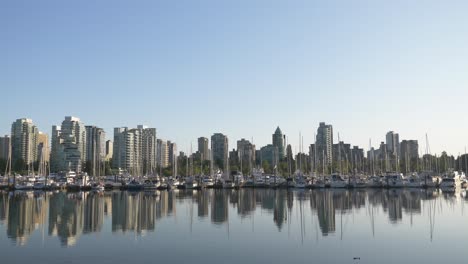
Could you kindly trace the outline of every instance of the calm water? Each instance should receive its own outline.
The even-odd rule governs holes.
[[[419,190],[306,190],[302,191],[284,190],[225,190],[141,192],[68,193],[62,192],[51,193],[31,192],[0,193],[0,253],[3,264],[13,260],[17,263],[129,263],[147,263],[152,262],[191,263],[468,263],[468,257],[465,253],[468,243],[468,200],[463,192],[449,193]]]

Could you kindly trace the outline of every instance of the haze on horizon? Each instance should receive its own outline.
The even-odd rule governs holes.
[[[338,131],[343,141],[368,149],[370,137],[375,148],[385,138],[385,132],[392,130],[400,134],[400,139],[418,139],[421,153],[425,148],[425,134],[428,133],[432,154],[445,150],[454,155],[461,154],[468,143],[466,111],[468,98],[468,22],[466,1],[222,1],[77,1],[31,1],[5,0],[0,3],[0,58],[0,83],[1,95],[0,134],[10,134],[11,122],[22,117],[31,118],[41,131],[51,134],[51,125],[59,125],[67,115],[77,116],[87,125],[95,125],[106,129],[108,139],[112,139],[114,127],[142,124],[157,128],[159,138],[175,141],[181,151],[188,151],[200,136],[210,137],[215,131],[228,135],[230,150],[240,138],[253,139],[258,148],[271,142],[271,135],[278,125],[288,137],[288,141],[297,151],[300,131],[304,137],[304,148],[314,141],[313,137],[320,121],[332,124],[336,142]]]

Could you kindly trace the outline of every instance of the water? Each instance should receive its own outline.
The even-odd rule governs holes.
[[[64,192],[49,193],[37,192],[0,193],[0,255],[3,263],[46,263],[153,263],[157,262],[178,263],[277,263],[467,263],[465,252],[468,236],[468,207],[465,192],[445,193],[438,191],[411,190],[293,190],[242,189],[238,190],[224,190],[141,192],[68,193]]]

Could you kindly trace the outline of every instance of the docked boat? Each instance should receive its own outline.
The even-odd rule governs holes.
[[[454,178],[450,177],[443,177],[441,181],[439,187],[442,189],[454,189],[460,186],[460,181],[458,181]]]
[[[420,188],[422,187],[422,183],[420,179],[416,175],[412,175],[406,179],[405,182],[405,187],[412,188]]]
[[[357,177],[352,177],[349,181],[349,187],[354,188],[365,188],[367,187],[367,183],[365,179],[355,176]]]
[[[89,185],[91,185],[91,190],[96,191],[104,191],[105,189],[104,184],[103,184],[99,182],[93,182]]]
[[[159,186],[159,182],[156,183],[151,181],[152,180],[145,180],[142,185],[144,185],[141,187],[145,190],[156,190]]]
[[[33,190],[34,186],[35,185],[31,182],[20,182],[22,183],[17,183],[16,182],[15,187],[14,189],[17,190]]]
[[[133,179],[125,185],[126,189],[131,190],[142,190],[143,188],[143,184],[136,180],[137,179]]]
[[[313,179],[311,184],[311,188],[325,188],[326,186],[324,179],[320,178],[317,178]]]
[[[332,174],[330,178],[330,188],[346,188],[348,185],[348,183],[338,174]]]
[[[368,177],[368,179],[366,181],[366,187],[371,188],[378,188],[382,187],[382,185],[381,178],[377,176],[370,176],[372,177]]]
[[[400,188],[405,187],[405,182],[403,177],[401,173],[391,172],[389,173],[388,173],[384,176],[383,187],[390,188]]]
[[[202,186],[199,186],[197,182],[194,178],[195,177],[190,176],[185,179],[184,188],[187,189],[197,189],[201,187]]]
[[[222,185],[224,189],[231,189],[235,188],[235,184],[234,181],[233,181],[230,179],[226,179],[223,181],[223,185]]]
[[[213,188],[214,186],[214,182],[213,178],[209,177],[203,177],[202,182],[202,187],[207,188]]]
[[[301,176],[300,177],[296,177],[295,184],[295,188],[302,189],[306,188],[307,184],[307,182],[305,178],[306,177]]]

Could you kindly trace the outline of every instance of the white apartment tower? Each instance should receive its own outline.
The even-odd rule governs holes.
[[[13,163],[18,160],[22,160],[26,166],[28,166],[29,169],[38,158],[37,147],[37,143],[39,131],[31,119],[25,118],[21,118],[12,123],[11,132],[11,139],[12,159]]]

